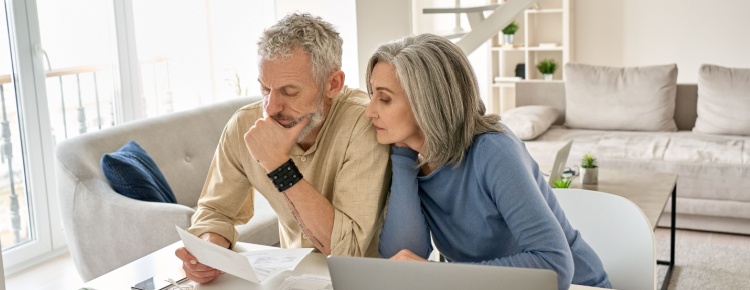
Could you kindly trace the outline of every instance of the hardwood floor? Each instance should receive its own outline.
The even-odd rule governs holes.
[[[83,283],[76,270],[70,255],[66,253],[36,266],[6,277],[6,289],[11,290],[35,289],[40,290],[78,289]],[[695,242],[727,246],[743,247],[750,248],[750,236],[683,230],[677,230],[676,235],[676,240],[687,240]],[[669,239],[669,230],[664,228],[658,228],[655,232],[656,239]],[[745,266],[750,267],[750,261]]]
[[[36,289],[41,290],[64,289],[78,289],[83,283],[82,279],[80,278],[71,258],[68,252],[33,267],[13,274],[6,277],[6,290],[15,290]]]

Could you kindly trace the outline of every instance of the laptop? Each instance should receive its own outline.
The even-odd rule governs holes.
[[[570,140],[560,149],[558,151],[549,176],[548,183],[550,187],[554,188],[554,180],[562,176],[572,145],[573,140]]]
[[[558,290],[557,274],[551,270],[541,269],[517,268],[456,263],[436,262],[398,261],[385,259],[353,257],[329,256],[327,260],[333,288],[337,290],[371,290],[394,289],[425,290],[443,289],[480,290],[490,289],[499,290],[523,289],[536,290]]]

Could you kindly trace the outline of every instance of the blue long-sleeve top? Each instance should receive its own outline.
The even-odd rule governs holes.
[[[408,148],[393,147],[391,192],[385,221],[380,238],[379,250],[382,257],[389,258],[402,249],[407,249],[426,259],[432,251],[430,233],[439,252],[450,262],[472,263],[488,265],[549,269],[557,272],[559,289],[568,289],[571,283],[599,287],[612,287],[597,255],[569,223],[549,186],[523,143],[505,127],[506,133],[484,133],[476,136],[463,161],[457,166],[445,165],[426,176],[419,176],[417,152]]]

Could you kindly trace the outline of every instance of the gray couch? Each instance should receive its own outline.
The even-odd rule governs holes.
[[[566,100],[565,82],[518,82],[516,86],[516,106],[544,105],[556,108],[560,115],[553,125],[540,136],[525,142],[529,151],[539,163],[551,162],[558,148],[567,140],[574,140],[567,165],[579,164],[583,154],[591,152],[598,157],[600,167],[633,170],[668,172],[678,174],[676,228],[746,234],[750,234],[750,169],[750,136],[705,134],[692,132],[697,116],[697,84],[678,84],[674,119],[678,128],[678,132],[657,132],[571,129],[564,126]],[[669,201],[658,226],[669,226],[671,209]]]
[[[244,105],[259,99],[241,98],[185,111],[128,123],[118,126],[84,134],[59,143],[56,148],[56,177],[62,217],[70,253],[83,280],[88,281],[179,240],[175,227],[187,228],[201,192],[215,149],[224,126],[234,112]],[[100,160],[103,154],[115,151],[130,140],[134,140],[149,153],[165,176],[176,197],[178,204],[145,202],[128,198],[113,191],[100,166]],[[255,215],[248,224],[237,226],[241,241],[267,245],[278,245],[279,241],[277,216],[262,195],[256,193],[256,208]]]

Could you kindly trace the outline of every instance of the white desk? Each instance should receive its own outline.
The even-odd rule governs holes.
[[[184,275],[181,262],[174,254],[175,250],[183,245],[179,241],[166,247],[86,283],[83,287],[100,290],[107,289],[121,289],[130,290],[130,286],[158,274],[174,273]],[[225,274],[210,283],[198,285],[195,289],[204,290],[229,289],[277,289],[287,276],[298,276],[304,274],[329,275],[327,264],[325,256],[319,253],[312,253],[303,259],[294,271],[282,273],[261,284],[256,284],[233,276],[229,274]],[[246,251],[267,249],[267,246],[245,243],[237,243],[235,251]],[[600,289],[600,288],[572,285],[570,290]]]

